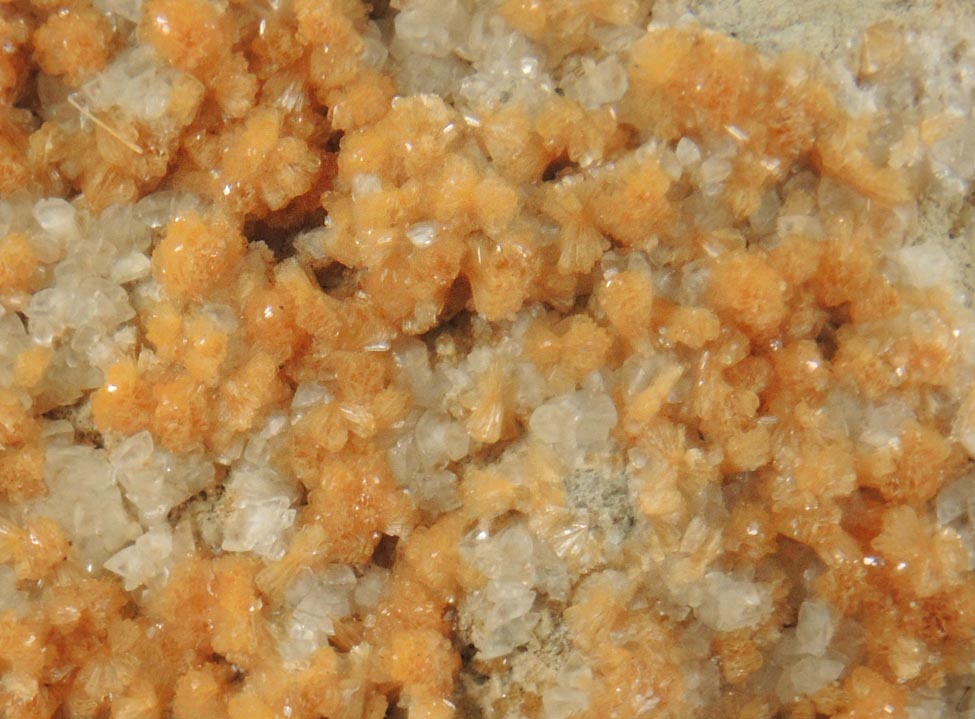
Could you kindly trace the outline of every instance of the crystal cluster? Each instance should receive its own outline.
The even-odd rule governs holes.
[[[951,719],[970,715],[975,674],[975,321],[957,248],[975,232],[969,201],[975,170],[975,25],[947,5],[916,26],[877,23],[830,67],[797,52],[773,56],[702,26],[683,1],[615,0],[300,0],[253,4],[198,0],[15,0],[0,6],[0,712],[3,718],[224,719],[589,719],[655,717]],[[960,208],[950,229],[932,221],[932,206]]]

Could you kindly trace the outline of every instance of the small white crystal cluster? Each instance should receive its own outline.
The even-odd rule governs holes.
[[[32,509],[33,515],[51,517],[66,531],[84,565],[96,569],[126,544],[140,536],[142,528],[127,510],[116,477],[116,472],[104,451],[81,445],[52,442],[47,449],[45,459],[45,480],[50,493]]]
[[[285,430],[289,423],[297,422],[314,405],[330,400],[327,394],[319,385],[307,384],[298,387],[293,399],[290,415],[275,413],[268,417],[263,426],[249,437],[238,456],[226,458],[230,467],[224,486],[221,520],[222,550],[234,552],[253,552],[270,560],[279,560],[286,550],[297,512],[293,507],[297,497],[297,481],[277,468],[272,459],[281,448]]]
[[[190,76],[171,68],[158,58],[150,46],[142,45],[121,52],[109,66],[79,90],[81,98],[89,103],[92,110],[121,112],[132,119],[147,122],[159,120],[169,108],[174,84],[178,82],[189,82],[197,85],[197,92],[202,93],[202,86]]]
[[[838,678],[844,671],[848,657],[838,653],[827,653],[837,629],[837,620],[831,607],[822,601],[810,599],[803,602],[799,609],[796,628],[788,633],[779,650],[779,661],[786,667],[779,679],[777,690],[780,697],[787,701],[799,696],[812,696],[824,686]]]
[[[535,627],[542,618],[535,602],[553,601],[563,603],[567,600],[569,579],[565,566],[548,546],[538,541],[526,527],[520,524],[514,524],[494,533],[483,529],[477,530],[466,538],[461,548],[463,558],[484,575],[486,582],[483,587],[470,593],[459,607],[460,625],[465,628],[481,659],[491,659],[503,656],[528,642]]]
[[[547,398],[547,384],[537,368],[521,354],[524,333],[537,315],[537,310],[525,310],[510,326],[499,342],[478,347],[466,355],[458,355],[452,340],[446,339],[434,353],[434,364],[425,344],[417,340],[406,341],[394,349],[405,383],[413,394],[417,408],[402,426],[388,454],[391,469],[399,482],[414,495],[421,508],[436,515],[458,507],[456,464],[478,453],[483,447],[471,418],[472,406],[478,401],[477,386],[487,373],[501,371],[505,377],[505,391],[514,396],[515,412],[522,422],[534,422],[534,415]],[[616,421],[615,411],[609,399],[590,407],[589,395],[574,399],[569,394],[562,400],[569,423],[563,430],[578,424],[575,434],[567,435],[561,444],[582,453],[588,445],[606,441]]]
[[[38,258],[46,264],[43,289],[23,298],[22,316],[0,307],[0,386],[12,386],[16,357],[31,347],[49,348],[53,355],[37,394],[45,407],[70,406],[105,381],[103,371],[119,359],[135,352],[137,332],[131,322],[140,303],[156,301],[161,291],[150,275],[149,249],[155,233],[173,217],[197,206],[194,197],[161,191],[130,207],[110,206],[97,217],[62,199],[40,200],[28,206],[22,198],[0,201],[0,233],[24,232]],[[127,590],[164,579],[171,563],[194,547],[189,520],[172,526],[169,513],[215,482],[214,464],[200,455],[178,456],[154,445],[149,431],[126,438],[105,438],[113,444],[109,451],[73,444],[73,429],[67,422],[49,422],[45,472],[49,495],[29,508],[30,515],[53,517],[65,529],[85,564],[94,569],[102,566],[123,577]],[[227,492],[216,533],[225,551],[253,551],[269,558],[278,558],[287,546],[287,531],[294,522],[295,487],[291,479],[284,482],[268,467],[272,439],[287,425],[287,417],[277,416],[249,440],[239,442],[226,463],[232,464],[226,484]],[[97,106],[119,105],[148,121],[160,108],[125,105],[152,99],[141,91],[126,95],[123,74],[137,72],[161,88],[170,81],[152,73],[168,73],[138,50],[124,56],[84,89]],[[224,326],[225,308],[214,306],[201,309]],[[139,361],[149,365],[155,361],[152,349],[142,347]]]
[[[231,470],[225,490],[229,508],[224,519],[222,549],[234,552],[251,551],[270,560],[280,559],[286,550],[289,536],[287,531],[293,524],[297,512],[291,507],[293,500],[289,495],[289,490],[294,491],[272,468],[241,463]]]
[[[33,347],[49,348],[52,356],[35,401],[47,407],[70,406],[104,381],[103,370],[136,349],[135,306],[158,297],[159,287],[151,277],[148,252],[155,232],[174,216],[196,205],[193,197],[165,192],[151,195],[131,207],[112,206],[96,217],[62,199],[40,200],[28,206],[21,198],[0,201],[0,233],[23,232],[40,260],[46,264],[43,288],[23,300],[23,317],[0,307],[0,386],[13,386],[12,369],[19,354]],[[66,422],[46,422],[48,438],[44,475],[50,494],[29,507],[30,515],[52,517],[64,528],[85,565],[95,568],[102,566],[122,576],[127,590],[163,578],[174,560],[192,549],[194,540],[187,521],[173,529],[168,520],[169,512],[215,482],[214,465],[200,455],[177,456],[155,445],[149,431],[119,440],[108,450],[73,444],[75,430]],[[250,450],[230,474],[230,507],[226,515],[226,549],[278,556],[286,544],[284,532],[293,522],[293,489],[284,494],[260,472],[248,472],[247,458],[264,465],[268,458],[255,449],[262,437],[258,434],[243,449]],[[152,350],[141,348],[140,362],[153,363]],[[118,69],[109,68],[97,82],[107,82]],[[108,92],[107,86],[95,85],[92,92]],[[86,410],[83,405],[74,421],[78,423]],[[138,66],[149,72],[146,58]]]
[[[26,592],[18,590],[16,576],[13,568],[8,566],[2,566],[0,569],[0,612],[12,611],[18,616],[22,616],[29,606],[29,600]]]
[[[175,455],[161,447],[155,448],[151,433],[143,431],[122,441],[110,451],[109,458],[127,498],[135,507],[144,526],[151,526],[162,521],[172,509],[212,483],[215,475],[213,465],[197,455],[181,456]]]
[[[570,674],[562,665],[573,653],[567,649],[557,662],[551,658],[552,617],[583,597],[586,575],[620,576],[623,586],[631,586],[624,570],[630,560],[621,554],[629,532],[648,532],[647,525],[632,526],[631,494],[640,483],[640,462],[626,464],[612,435],[620,420],[611,397],[616,391],[637,392],[672,365],[660,358],[639,356],[618,372],[595,372],[584,378],[579,388],[566,392],[555,378],[551,381],[523,356],[524,334],[540,313],[535,308],[523,310],[505,331],[483,339],[469,354],[460,353],[448,333],[435,342],[433,348],[415,340],[394,348],[404,379],[420,407],[403,426],[388,455],[395,476],[434,517],[446,509],[431,498],[451,506],[458,501],[456,463],[476,461],[483,447],[469,434],[470,397],[476,396],[478,379],[493,367],[504,366],[517,420],[526,428],[522,439],[509,447],[493,466],[516,486],[527,486],[534,478],[525,477],[524,455],[534,446],[556,460],[564,503],[505,522],[499,517],[485,517],[461,545],[461,559],[484,578],[484,584],[468,594],[458,607],[458,624],[462,637],[472,645],[480,662],[503,658],[514,668],[502,681],[535,688],[543,697],[547,716],[589,705],[585,682],[591,668],[581,655],[576,656]],[[696,606],[705,625],[720,631],[754,626],[767,617],[772,603],[766,585],[705,569],[719,552],[721,514],[716,514],[714,524],[691,522],[683,547],[688,570],[682,586],[671,591],[655,584],[655,576],[676,576],[664,555],[645,558],[648,568],[645,589],[666,597],[674,616],[686,617]],[[711,672],[688,671],[699,682],[695,702],[706,703],[717,683]],[[692,388],[685,382],[668,401],[679,402]],[[634,268],[641,267],[640,252],[628,262]],[[716,506],[721,499],[711,494],[709,501]]]
[[[108,208],[97,217],[63,199],[45,199],[29,204],[21,197],[0,201],[0,236],[15,232],[25,233],[37,258],[45,265],[44,287],[30,296],[25,296],[19,309],[26,321],[5,307],[0,309],[0,387],[13,384],[11,372],[18,354],[33,347],[49,348],[53,354],[38,393],[44,409],[72,405],[86,392],[103,384],[103,369],[132,352],[138,336],[131,321],[135,315],[133,304],[139,294],[154,292],[148,253],[153,232],[180,210],[192,206],[193,200],[184,196],[163,193],[148,196],[133,206]]]
[[[27,231],[35,253],[41,260],[52,264],[49,285],[32,295],[23,312],[27,319],[26,332],[21,335],[21,345],[35,344],[55,350],[47,388],[52,406],[71,404],[85,391],[99,386],[102,380],[101,369],[136,341],[133,329],[124,325],[135,315],[124,285],[149,275],[149,228],[135,217],[130,209],[107,212],[96,220],[64,200],[50,199],[36,202],[29,216],[13,203],[5,207],[9,222],[0,231]]]
[[[478,4],[459,0],[415,0],[402,3],[402,10],[395,18],[390,53],[401,90],[408,93],[431,93],[447,98],[481,104],[500,104],[516,97],[527,98],[541,87],[552,89],[551,80],[540,65],[540,51],[530,41],[511,30],[489,3]]]
[[[374,611],[388,585],[389,571],[381,567],[373,566],[358,574],[348,565],[333,564],[314,570],[304,568],[289,583],[285,589],[283,601],[274,613],[271,630],[276,640],[279,654],[287,662],[294,666],[301,666],[319,649],[328,645],[330,639],[336,635],[336,622],[354,615],[365,616]]]
[[[182,532],[176,535],[172,527],[163,522],[154,526],[137,538],[135,542],[116,553],[103,564],[106,569],[122,577],[124,589],[131,591],[142,585],[148,585],[156,578],[164,582],[170,568],[175,560],[190,553],[193,548],[193,538],[188,532],[188,525],[181,525]]]
[[[114,15],[117,22],[121,29],[126,29],[126,22],[136,24],[141,20],[142,14],[142,0],[94,0],[93,6],[102,13]]]
[[[551,445],[564,456],[573,454],[586,448],[606,442],[618,419],[615,405],[610,397],[602,392],[583,389],[556,397],[538,406],[531,415],[529,426],[533,434],[541,441]]]
[[[611,106],[622,98],[629,85],[621,54],[642,31],[638,25],[606,25],[591,30],[597,46],[590,55],[552,56],[529,39],[514,31],[497,12],[497,3],[466,0],[410,0],[399,3],[400,11],[393,20],[390,57],[400,90],[405,93],[432,93],[453,101],[461,109],[476,114],[510,103],[517,103],[523,107],[538,107],[541,99],[558,91],[588,107]],[[634,10],[634,17],[642,16]]]
[[[937,521],[942,525],[957,533],[965,544],[969,553],[969,566],[975,565],[975,472],[971,472],[964,477],[944,487],[935,498],[935,509]]]
[[[173,529],[168,513],[214,481],[214,466],[200,456],[178,456],[155,446],[148,432],[142,432],[121,442],[110,451],[72,444],[73,432],[66,434],[60,431],[65,423],[52,423],[45,461],[45,478],[49,491],[48,496],[36,502],[29,510],[32,515],[54,518],[66,531],[81,559],[93,571],[102,566],[123,578],[126,590],[164,580],[172,563],[194,549],[194,541],[190,526],[184,523]]]
[[[306,659],[323,646],[327,645],[329,637],[335,634],[334,622],[352,614],[357,580],[352,568],[344,565],[329,565],[318,571],[304,570],[292,580],[286,589],[283,609],[283,621],[278,624],[278,645],[282,658],[288,661],[300,661]]]
[[[61,122],[77,122],[83,127],[98,127],[137,154],[154,153],[178,140],[179,133],[191,119],[204,96],[205,86],[192,75],[169,66],[149,45],[135,45],[119,52],[107,66],[66,98],[69,108],[62,111]],[[111,14],[119,29],[130,29],[129,21],[138,23],[141,11],[141,0],[104,0],[105,11]],[[139,127],[151,131],[143,134],[152,138],[145,146],[141,146]]]
[[[695,609],[697,617],[707,626],[718,631],[732,631],[756,626],[767,617],[771,609],[771,596],[768,588],[759,583],[738,579],[719,571],[711,571],[704,576],[702,601]]]
[[[151,434],[143,431],[120,442],[109,452],[109,459],[115,472],[115,479],[124,491],[125,497],[135,508],[142,526],[147,529],[133,544],[122,549],[105,562],[105,568],[122,576],[126,590],[149,584],[154,577],[164,578],[173,561],[193,550],[194,542],[189,524],[178,525],[175,532],[169,520],[170,511],[213,483],[215,474],[214,465],[199,455],[179,456],[155,446]]]
[[[435,372],[431,369],[425,345],[418,341],[405,344],[397,351],[397,358],[407,380],[416,394],[419,406],[404,425],[398,439],[388,452],[390,467],[397,480],[414,494],[420,507],[429,512],[440,513],[454,509],[459,505],[457,490],[458,476],[447,466],[465,459],[471,448],[471,438],[465,426],[444,405],[450,381],[444,372]]]
[[[519,421],[527,425],[533,438],[552,446],[570,467],[580,465],[588,454],[613,448],[610,435],[618,420],[615,406],[598,371],[585,380],[582,390],[562,393],[548,382],[535,365],[521,354],[526,329],[538,315],[538,307],[521,311],[516,320],[506,327],[500,341],[475,348],[469,354],[458,357],[451,339],[433,353],[436,360],[432,366],[427,346],[416,340],[407,341],[395,349],[398,363],[419,407],[405,424],[398,440],[389,452],[390,465],[399,481],[417,495],[421,505],[428,504],[427,496],[436,497],[443,506],[429,508],[442,512],[454,508],[456,476],[449,466],[477,453],[484,445],[477,441],[477,428],[472,426],[471,407],[478,400],[477,385],[488,372],[500,371],[504,373],[505,390],[514,398],[514,410]]]
[[[899,55],[897,63],[872,62],[872,58],[891,54],[891,39],[883,32],[868,32],[865,39],[860,70],[877,106],[895,109],[895,122],[914,123],[930,129],[932,143],[925,159],[941,190],[950,194],[964,194],[975,174],[975,73],[975,51],[969,41],[973,27],[971,19],[944,13],[930,13],[926,22],[902,30],[903,36],[894,50]],[[913,159],[915,137],[905,136],[890,150],[896,158]]]

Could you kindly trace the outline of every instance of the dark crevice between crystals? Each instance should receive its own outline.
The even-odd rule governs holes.
[[[825,324],[815,340],[821,354],[826,361],[832,361],[838,349],[836,333],[839,325],[832,321],[825,323]]]
[[[384,714],[384,719],[408,719],[409,714],[407,708],[399,706],[400,692],[400,688],[396,688],[386,693],[387,703],[387,708]]]
[[[558,180],[567,175],[575,173],[579,169],[579,165],[569,159],[565,153],[551,161],[543,172],[542,179],[545,182],[552,182]]]
[[[391,535],[383,534],[379,542],[373,552],[371,559],[371,563],[376,566],[387,569],[391,569],[395,561],[396,551],[399,538]]]
[[[69,421],[74,429],[74,439],[76,443],[100,449],[104,449],[104,440],[101,432],[97,430],[90,416],[90,393],[85,393],[73,404],[55,407],[43,413],[42,417],[51,421],[64,420]]]
[[[358,286],[357,276],[359,272],[336,261],[333,261],[314,269],[314,274],[319,285],[326,294],[340,299],[351,296],[356,290]]]
[[[324,224],[326,214],[323,208],[310,213],[303,218],[298,226],[289,225],[283,226],[272,224],[265,220],[251,219],[246,221],[244,227],[244,234],[249,243],[258,242],[264,242],[273,253],[276,261],[280,262],[295,255],[294,240],[302,232],[319,228]]]
[[[341,140],[344,136],[344,132],[340,130],[336,130],[330,134],[323,148],[328,152],[335,153],[339,152]]]

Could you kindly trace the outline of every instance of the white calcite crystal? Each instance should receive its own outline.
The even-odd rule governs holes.
[[[942,488],[935,500],[935,509],[938,522],[944,525],[963,518],[970,524],[975,526],[975,475],[968,475]]]
[[[537,47],[521,34],[513,33],[503,19],[485,8],[474,14],[468,30],[466,42],[460,50],[462,57],[469,60],[476,71],[461,79],[459,94],[471,109],[477,111],[504,104],[515,98],[531,105],[555,89],[552,80],[544,70],[539,57],[540,53]]]
[[[684,167],[691,167],[699,163],[701,159],[701,152],[699,146],[691,138],[683,137],[677,142],[675,150],[677,161]]]
[[[27,311],[32,331],[43,337],[49,337],[52,341],[68,330],[78,330],[88,326],[97,326],[113,328],[133,317],[134,313],[124,289],[109,280],[95,277],[84,277],[77,286],[60,285],[40,291],[33,296]],[[81,293],[86,301],[79,301],[76,293]]]
[[[24,208],[21,220],[30,217],[30,222],[18,230],[25,233],[38,260],[48,264],[43,287],[29,297],[22,309],[33,344],[48,348],[53,352],[40,386],[34,389],[52,406],[75,404],[87,391],[101,386],[105,369],[120,359],[133,353],[138,337],[131,322],[135,315],[133,296],[143,291],[142,284],[149,284],[151,228],[142,209],[162,202],[151,195],[137,205],[108,207],[96,217],[81,204],[57,198],[41,199]],[[0,200],[0,216],[13,207]]]
[[[153,121],[163,116],[170,104],[173,86],[177,79],[189,77],[170,67],[146,44],[120,53],[108,67],[81,88],[81,95],[93,109],[105,111],[115,107],[134,119]],[[130,10],[121,0],[112,0],[114,7],[124,13]]]
[[[281,657],[288,661],[298,661],[306,659],[323,646],[327,645],[329,639],[334,633],[334,622],[350,615],[353,607],[353,596],[358,588],[355,573],[348,565],[329,565],[318,571],[304,570],[290,583],[285,592],[285,603],[290,609],[290,614],[281,626],[278,636],[278,646]]]
[[[132,23],[138,23],[142,15],[142,0],[94,0],[93,7],[104,13],[111,13]]]
[[[125,507],[114,469],[104,451],[78,445],[68,446],[56,444],[48,447],[45,459],[45,480],[50,493],[33,508],[33,515],[50,517],[59,523],[73,543],[85,566],[100,567],[106,559],[142,533],[139,523],[130,515]]]
[[[488,579],[484,587],[469,594],[461,607],[461,624],[467,626],[471,640],[482,658],[489,659],[504,656],[528,641],[541,615],[533,610],[537,598],[543,597],[564,602],[568,592],[568,577],[565,566],[547,546],[535,539],[525,527],[515,524],[494,535],[479,530],[467,538],[461,548],[463,556]]]
[[[460,0],[409,0],[402,3],[402,9],[395,17],[395,28],[396,38],[409,52],[437,57],[445,57],[454,51],[467,36],[471,19],[465,3]]]
[[[291,408],[293,412],[300,413],[301,410],[306,410],[312,407],[329,402],[332,398],[330,391],[320,383],[316,382],[303,382],[296,387],[291,403]]]
[[[732,167],[730,162],[720,157],[712,156],[702,162],[700,168],[700,179],[706,190],[709,185],[713,186],[724,182],[731,173]]]
[[[610,55],[599,61],[584,57],[575,72],[568,81],[563,83],[568,95],[575,98],[586,107],[593,108],[617,102],[624,96],[628,87],[628,79],[624,65],[616,55]]]
[[[470,443],[470,437],[462,425],[442,414],[426,412],[417,421],[412,432],[407,431],[388,452],[389,466],[394,476],[401,485],[408,489],[421,509],[437,514],[457,508],[461,504],[457,489],[458,479],[455,473],[445,467],[450,463],[466,457]]]
[[[407,238],[413,246],[420,248],[430,247],[435,241],[438,235],[438,230],[436,224],[431,222],[422,222],[409,226],[405,232]]]
[[[809,696],[813,695],[825,686],[840,677],[845,667],[844,663],[834,659],[814,656],[805,656],[790,666],[780,682],[778,688],[779,696],[787,700],[795,696]]]
[[[280,559],[286,549],[290,531],[296,516],[296,510],[292,508],[292,497],[277,473],[269,467],[257,467],[243,463],[233,469],[226,484],[225,495],[229,508],[224,520],[222,547],[223,551],[238,552],[251,551],[267,559]]]
[[[64,243],[77,240],[80,234],[78,213],[74,206],[66,200],[58,198],[41,199],[33,206],[33,216],[40,228],[53,240],[63,245]]]
[[[970,457],[975,459],[975,389],[969,389],[967,398],[962,403],[954,419],[952,426],[952,433],[957,440],[965,449]]]
[[[814,695],[828,684],[840,678],[845,670],[848,659],[844,654],[842,638],[833,646],[838,623],[837,616],[828,603],[818,599],[806,599],[799,607],[796,627],[785,632],[786,639],[778,646],[774,659],[783,669],[776,685],[776,692],[783,701],[793,701],[799,697]]]
[[[831,642],[836,628],[834,615],[828,604],[815,600],[808,600],[803,602],[799,609],[796,631],[797,648],[799,652],[819,657],[824,655]]]
[[[555,398],[541,405],[532,413],[529,425],[532,432],[542,441],[555,446],[561,451],[569,454],[607,440],[618,419],[616,408],[611,398],[607,394],[580,391]]]
[[[281,447],[282,435],[289,422],[289,417],[282,412],[275,412],[268,417],[263,426],[250,436],[245,445],[242,452],[243,461],[254,466],[263,466],[269,463],[274,452]],[[310,405],[303,405],[298,409],[293,404],[291,420],[296,421]]]
[[[144,526],[150,526],[164,519],[169,511],[212,483],[215,475],[213,464],[199,456],[189,455],[178,456],[155,446],[151,435],[147,430],[126,439],[111,450],[109,455],[112,466],[116,469],[118,482],[124,488],[126,497],[137,509]]]
[[[426,467],[443,467],[449,462],[456,462],[467,456],[470,445],[470,437],[463,425],[447,416],[427,411],[421,416],[417,423],[415,433],[415,441],[420,460]]]
[[[472,593],[465,604],[465,611],[472,616],[476,615],[471,632],[471,639],[483,659],[491,659],[503,656],[529,641],[532,631],[539,619],[537,615],[530,612],[536,596],[534,591],[519,583],[509,582],[492,582],[485,589]]]
[[[732,631],[756,626],[770,614],[773,608],[770,590],[767,586],[759,583],[737,579],[723,572],[713,571],[705,575],[703,597],[701,604],[696,609],[697,617],[707,626],[718,631]]]
[[[851,411],[856,413],[857,421],[856,427],[859,432],[859,441],[872,450],[885,448],[899,450],[901,446],[901,437],[905,427],[914,417],[914,413],[906,403],[895,401],[864,407],[857,400],[852,400],[853,405],[839,410],[851,417]],[[843,400],[849,404],[852,399],[847,397]]]
[[[358,579],[353,596],[354,606],[361,612],[368,612],[376,607],[388,587],[390,571],[385,568],[373,565]]]
[[[32,345],[23,322],[15,312],[11,312],[0,306],[0,382],[5,386],[11,386],[14,382],[14,367],[17,356]]]
[[[149,276],[151,269],[151,263],[149,257],[144,253],[135,251],[120,258],[111,268],[110,279],[114,282],[120,285],[126,284]]]
[[[165,573],[171,562],[174,550],[174,541],[172,528],[166,522],[155,526],[141,536],[131,545],[121,550],[106,561],[104,568],[122,577],[125,590],[132,590],[141,585],[148,584],[153,577]]]
[[[928,241],[920,244],[906,246],[897,251],[894,256],[899,269],[907,283],[915,287],[922,288],[952,285],[957,279],[957,266],[942,246],[932,241]]]
[[[18,616],[22,616],[29,606],[29,598],[27,594],[17,588],[17,581],[15,573],[12,567],[6,566],[0,566],[0,613],[8,611],[12,611]]]
[[[404,376],[405,382],[410,388],[418,405],[422,407],[437,407],[444,398],[445,383],[444,378],[439,373],[435,373],[431,367],[427,348],[422,342],[414,338],[410,338],[397,344],[394,348],[394,354],[397,364]]]

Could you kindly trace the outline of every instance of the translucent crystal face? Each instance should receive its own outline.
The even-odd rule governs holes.
[[[0,12],[0,716],[265,719],[727,717],[967,717],[975,672],[975,319],[965,287],[973,229],[970,184],[975,173],[975,21],[964,8],[930,7],[866,27],[867,2],[844,29],[832,15],[820,25],[855,49],[820,60],[795,52],[766,54],[722,32],[728,2],[508,0],[300,0],[247,5],[190,0],[14,0]],[[780,46],[785,3],[767,3],[765,48]]]

